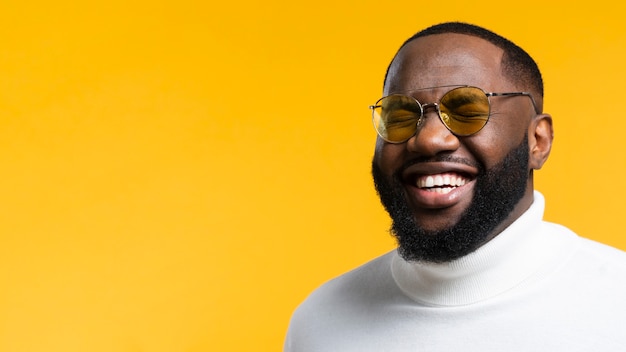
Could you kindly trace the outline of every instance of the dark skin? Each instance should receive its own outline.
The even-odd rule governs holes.
[[[417,134],[404,143],[393,144],[377,139],[374,161],[388,178],[400,170],[405,192],[417,224],[427,230],[435,231],[449,227],[457,222],[472,201],[473,189],[479,165],[489,170],[500,161],[528,135],[529,158],[528,169],[529,177],[524,195],[507,218],[491,232],[486,241],[490,240],[507,227],[529,208],[533,201],[533,186],[532,171],[542,167],[549,155],[553,138],[552,120],[550,115],[536,113],[529,98],[525,97],[503,98],[491,98],[492,108],[490,120],[482,130],[471,136],[457,137],[448,130],[439,119],[434,109],[426,110],[424,123]],[[504,77],[501,73],[502,50],[485,40],[467,35],[447,33],[421,37],[407,44],[398,54],[391,66],[383,95],[395,93],[411,94],[422,103],[437,102],[449,88],[422,89],[449,85],[470,85],[482,88],[488,92],[511,92],[528,91],[529,89]],[[445,194],[427,191],[416,186],[417,179],[435,175],[462,177],[467,183]],[[534,91],[534,96],[540,108],[542,104],[541,97]]]

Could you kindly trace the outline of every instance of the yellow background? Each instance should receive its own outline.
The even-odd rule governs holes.
[[[291,312],[318,284],[391,249],[395,244],[387,233],[389,222],[371,186],[369,167],[375,137],[367,107],[380,96],[384,69],[400,44],[415,31],[444,20],[463,20],[483,25],[517,42],[537,58],[546,82],[546,111],[553,114],[557,138],[550,161],[537,175],[536,187],[547,196],[547,219],[567,225],[582,235],[626,250],[623,232],[626,164],[624,149],[626,122],[625,96],[626,29],[623,6],[600,0],[580,7],[569,2],[521,1],[468,2],[464,1],[225,1],[57,1],[0,0],[0,351],[280,351]]]

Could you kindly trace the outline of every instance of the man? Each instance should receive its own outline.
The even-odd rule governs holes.
[[[535,61],[517,45],[484,28],[462,23],[442,23],[419,32],[403,44],[389,66],[384,82],[384,97],[371,107],[378,136],[372,168],[374,181],[382,202],[392,219],[392,233],[397,239],[399,248],[321,286],[294,312],[285,343],[285,351],[453,351],[457,350],[504,351],[626,351],[626,253],[580,237],[564,227],[543,221],[544,198],[533,187],[533,173],[548,159],[553,137],[551,116],[543,112],[543,82]]]

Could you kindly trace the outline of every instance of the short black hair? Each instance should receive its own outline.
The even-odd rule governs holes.
[[[477,37],[486,40],[504,51],[501,64],[502,68],[502,74],[513,82],[519,83],[526,89],[543,97],[544,93],[543,81],[541,73],[534,59],[524,50],[509,40],[487,29],[476,25],[460,22],[446,22],[431,26],[415,34],[404,42],[395,54],[393,59],[389,65],[385,74],[384,84],[386,84],[390,68],[399,52],[402,48],[412,41],[418,38],[436,34],[453,33],[468,35]]]

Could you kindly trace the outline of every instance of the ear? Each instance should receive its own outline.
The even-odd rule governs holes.
[[[553,138],[554,139],[552,119],[549,114],[539,114],[534,117],[530,123],[528,136],[529,140],[529,165],[531,169],[537,170],[541,168],[548,158],[551,150]]]

